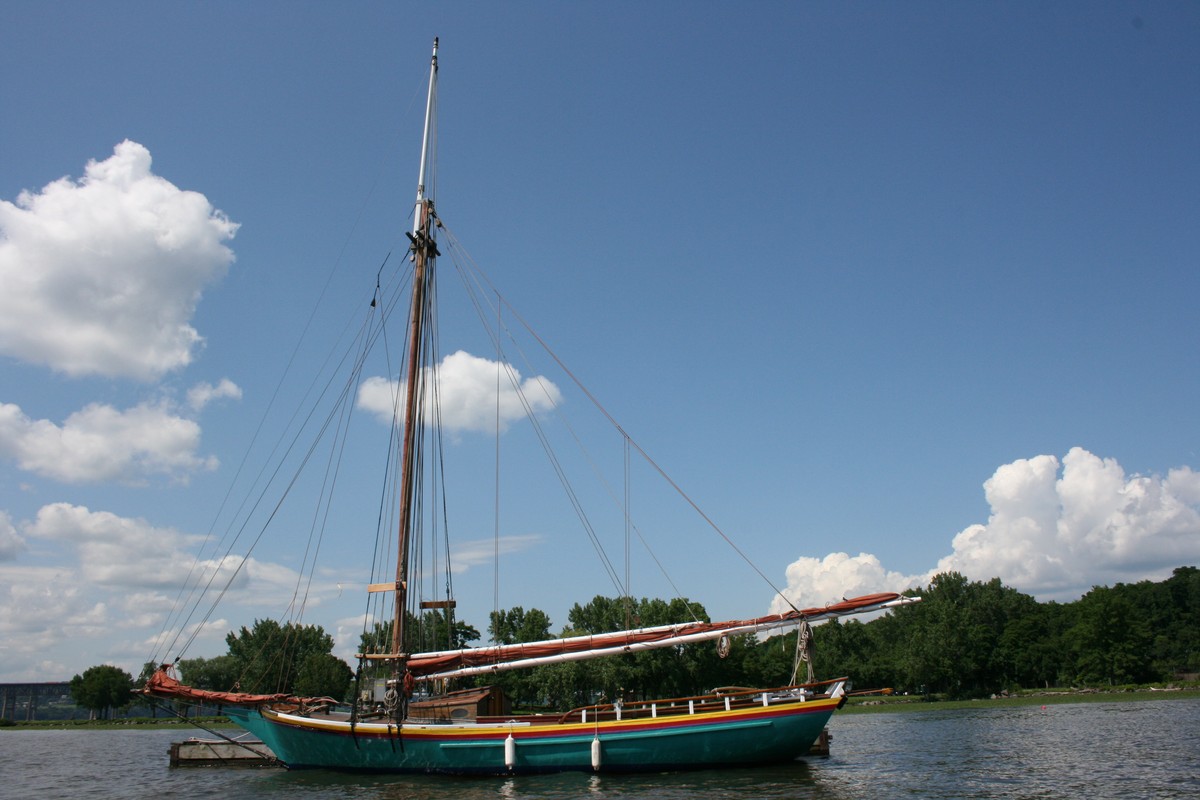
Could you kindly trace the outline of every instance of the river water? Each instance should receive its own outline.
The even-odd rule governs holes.
[[[577,797],[592,800],[724,800],[731,798],[846,800],[868,798],[1200,798],[1200,699],[1166,700],[834,716],[832,755],[772,768],[633,776],[554,775],[513,778],[460,778],[355,775],[265,768],[169,768],[168,743],[193,735],[185,730],[73,731],[0,730],[0,798],[155,798],[248,798],[409,800],[566,800]]]

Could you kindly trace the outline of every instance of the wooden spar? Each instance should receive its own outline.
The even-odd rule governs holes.
[[[711,623],[687,623],[518,644],[421,654],[413,658],[410,667],[417,681],[476,675],[568,661],[583,660],[616,654],[663,648],[745,634],[764,633],[794,626],[804,621],[812,623],[849,615],[880,611],[917,602],[920,598],[905,597],[891,593],[854,598],[822,609],[817,608],[748,620]]]
[[[426,192],[427,172],[433,128],[436,91],[438,39],[434,39],[419,172],[411,250],[414,266],[404,423],[401,464],[401,484],[394,612],[392,635],[392,653],[397,655],[403,652],[404,619],[407,596],[407,572],[415,489],[415,448],[421,422],[418,411],[422,393],[421,380],[424,327],[426,316],[426,287],[432,276],[436,248],[434,244],[432,222],[432,200]],[[394,677],[399,678],[405,665],[397,659]]]

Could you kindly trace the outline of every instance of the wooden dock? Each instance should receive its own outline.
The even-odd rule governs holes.
[[[253,740],[200,739],[193,738],[185,741],[172,743],[169,750],[171,767],[196,766],[280,766],[274,754],[262,741]]]

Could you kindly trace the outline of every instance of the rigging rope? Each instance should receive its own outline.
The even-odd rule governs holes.
[[[482,320],[485,316],[480,296],[494,295],[496,299],[495,318],[500,319],[500,309],[506,306],[522,327],[554,361],[620,435],[726,543],[762,580],[795,611],[795,606],[698,505],[648,454],[609,413],[548,345],[501,294],[465,250],[440,218],[438,227],[445,233],[448,253],[457,269],[468,296]],[[559,412],[559,419],[591,463],[596,474],[625,516],[632,530],[676,595],[682,599],[682,594],[638,526],[631,519],[626,505],[616,500],[617,495],[592,460],[581,440],[568,421]],[[629,593],[619,577],[589,525],[585,520],[584,525],[617,592],[623,596]],[[540,425],[534,416],[522,389],[513,378],[510,367],[510,382],[514,387],[535,430],[540,431]],[[510,331],[508,337],[519,353],[525,355]],[[560,477],[570,497],[572,491],[564,474]],[[500,352],[499,335],[493,334],[495,349]],[[547,449],[548,458],[555,464],[553,452]],[[583,514],[581,506],[577,513]]]

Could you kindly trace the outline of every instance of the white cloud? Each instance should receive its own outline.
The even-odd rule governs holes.
[[[105,633],[109,620],[107,603],[90,596],[79,584],[78,577],[71,569],[12,567],[0,573],[0,665],[5,665],[15,658],[43,657],[46,651],[63,642]]]
[[[119,607],[123,613],[118,623],[121,627],[138,628],[161,625],[166,619],[173,602],[167,595],[156,591],[142,591],[127,593],[119,599]]]
[[[269,600],[277,604],[290,598],[297,582],[297,573],[289,568],[233,554],[197,560],[192,548],[201,541],[200,537],[189,536],[170,528],[157,527],[140,518],[129,518],[66,503],[55,503],[40,508],[35,521],[23,527],[28,537],[68,543],[77,552],[80,574],[92,586],[119,589],[124,593],[132,589],[165,590],[208,585],[228,589],[232,601]]]
[[[25,547],[25,541],[20,537],[7,512],[0,510],[0,561],[13,560]]]
[[[969,526],[953,539],[953,553],[941,559],[932,573],[954,570],[976,580],[999,576],[1006,584],[1041,597],[1068,597],[1098,584],[1164,577],[1171,568],[1200,559],[1200,475],[1187,467],[1170,470],[1166,477],[1127,475],[1115,459],[1104,459],[1076,446],[1060,461],[1048,454],[1002,466],[983,486],[992,511],[987,523]]]
[[[819,605],[838,597],[924,586],[938,573],[954,571],[981,582],[998,576],[1004,584],[1042,599],[1074,600],[1094,585],[1165,579],[1175,567],[1200,562],[1200,474],[1187,467],[1172,469],[1165,476],[1127,475],[1115,459],[1104,459],[1076,446],[1062,460],[1046,454],[1001,465],[983,486],[992,511],[986,523],[970,525],[952,538],[952,551],[925,574],[909,576],[886,570],[874,555],[833,553],[822,559],[802,557],[787,567],[787,596],[798,606]],[[787,608],[778,597],[772,606],[773,613]]]
[[[194,638],[197,643],[221,644],[231,628],[229,620],[222,618],[203,622],[191,623],[181,630],[177,627],[163,630],[144,639],[136,645],[138,653],[150,653],[161,654],[171,643]]]
[[[197,384],[188,390],[187,397],[189,407],[198,412],[204,409],[208,404],[214,400],[227,398],[232,399],[242,399],[242,389],[227,378],[223,378],[216,386],[203,382]]]
[[[175,588],[183,585],[195,558],[186,552],[190,539],[174,529],[155,527],[143,519],[122,517],[105,511],[92,511],[85,507],[61,502],[41,507],[35,520],[23,528],[28,537],[68,543],[77,551],[82,577],[90,584],[127,590],[137,588]]]
[[[502,536],[498,539],[480,539],[461,542],[454,546],[451,562],[453,572],[459,574],[468,571],[471,567],[493,563],[497,553],[502,556],[523,551],[540,542],[543,538],[535,534]]]
[[[54,558],[58,566],[47,567],[0,563],[0,680],[57,679],[80,671],[101,659],[114,659],[136,674],[146,656],[195,637],[190,654],[217,649],[231,625],[227,619],[207,620],[171,619],[181,588],[208,584],[214,569],[219,571],[210,585],[226,592],[224,608],[242,606],[255,616],[287,607],[299,581],[298,573],[287,566],[237,555],[196,560],[204,539],[146,521],[66,503],[44,505],[33,520],[11,523],[40,558]],[[336,583],[313,582],[307,604],[310,609],[336,594]],[[38,673],[37,663],[50,658],[66,666],[49,673]],[[187,632],[177,639],[180,626],[186,624]]]
[[[783,598],[777,596],[771,604],[771,613],[786,613],[794,606],[800,609],[817,607],[846,598],[885,591],[901,591],[911,586],[911,579],[898,573],[885,570],[876,556],[865,553],[852,557],[842,551],[827,555],[824,559],[802,557],[788,566],[786,572],[787,588],[782,591],[793,606],[788,605]]]
[[[371,629],[376,620],[370,614],[362,614],[351,617],[336,619],[334,638],[335,644],[334,654],[350,663],[354,663],[354,657],[358,651],[363,631]]]
[[[47,420],[32,420],[17,405],[0,403],[0,454],[14,457],[22,469],[67,483],[90,483],[115,480],[136,485],[150,475],[165,475],[184,482],[192,471],[215,469],[218,463],[215,457],[196,456],[201,431],[197,422],[174,415],[164,404],[143,404],[121,411],[107,405],[91,404],[69,416],[61,427]]]
[[[542,376],[522,380],[518,371],[508,366],[508,374],[501,376],[499,401],[497,405],[497,363],[462,351],[458,351],[443,358],[438,368],[441,423],[450,431],[495,432],[498,412],[501,430],[505,430],[510,423],[526,415],[525,403],[535,413],[555,407],[562,401],[561,392],[555,384]],[[369,411],[386,423],[391,424],[397,397],[403,389],[403,384],[380,377],[373,377],[365,380],[359,390],[358,406]],[[433,406],[430,399],[426,407]],[[426,381],[428,387],[433,381]]]
[[[97,375],[150,380],[187,365],[202,338],[189,323],[204,288],[222,277],[235,257],[224,243],[235,235],[238,225],[213,208],[202,194],[182,190],[151,172],[151,155],[143,145],[128,140],[117,145],[112,156],[102,162],[90,161],[80,182],[63,177],[37,192],[22,192],[15,203],[0,200],[0,351],[30,363],[43,364],[70,375]]]

